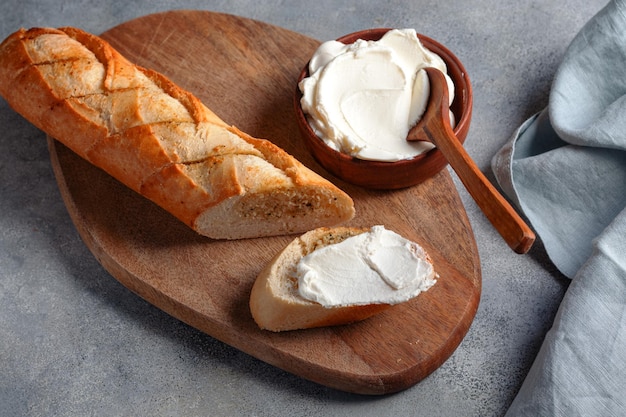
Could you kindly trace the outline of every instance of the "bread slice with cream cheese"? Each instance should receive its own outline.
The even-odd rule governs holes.
[[[301,259],[313,252],[322,248],[339,243],[372,230],[371,228],[337,227],[331,228],[323,227],[308,232],[295,239],[271,260],[257,277],[251,292],[249,305],[253,318],[260,328],[276,332],[346,324],[364,320],[389,308],[392,304],[382,303],[358,304],[326,307],[319,303],[300,296],[296,268]],[[428,273],[423,278],[433,283],[436,276],[430,257],[423,249],[415,244],[418,249],[417,254],[421,260],[429,264]]]

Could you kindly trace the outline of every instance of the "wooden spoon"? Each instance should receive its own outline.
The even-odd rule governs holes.
[[[495,188],[478,168],[456,137],[450,124],[449,117],[449,99],[447,85],[443,73],[434,68],[425,68],[430,80],[430,97],[428,106],[421,120],[408,132],[407,141],[428,141],[434,144],[442,153],[485,215],[511,248],[517,253],[524,254],[530,249],[535,240],[535,234],[500,193]]]

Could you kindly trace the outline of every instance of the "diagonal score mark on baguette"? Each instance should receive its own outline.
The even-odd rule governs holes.
[[[180,88],[161,74],[132,64],[102,39],[75,28],[35,28],[28,30],[22,29],[9,36],[0,46],[0,92],[14,109],[39,128],[132,189],[156,203],[201,234],[218,239],[234,239],[304,232],[322,226],[331,226],[348,220],[354,216],[354,204],[348,195],[267,140],[256,139],[227,124],[190,93]]]

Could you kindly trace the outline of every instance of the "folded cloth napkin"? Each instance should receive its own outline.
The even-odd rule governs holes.
[[[493,157],[492,166],[497,180],[503,190],[525,214],[543,243],[550,258],[562,273],[572,279],[553,324],[519,392],[507,412],[507,416],[626,416],[626,0],[613,0],[586,24],[568,48],[554,80],[547,108],[523,124],[504,147]]]

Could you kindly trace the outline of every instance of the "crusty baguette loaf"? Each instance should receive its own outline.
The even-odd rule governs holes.
[[[353,202],[348,195],[269,141],[253,138],[224,122],[190,93],[181,89],[161,74],[133,65],[102,39],[75,28],[35,28],[14,32],[0,46],[0,93],[15,110],[39,128],[140,194],[155,202],[202,235],[218,239],[234,239],[303,232],[321,226],[329,226],[349,220],[354,214]]]
[[[340,227],[330,228],[322,227],[308,232],[295,239],[273,258],[257,277],[251,292],[249,305],[253,317],[258,326],[263,329],[277,332],[282,331],[346,324],[366,319],[389,308],[389,304],[354,305],[328,308],[300,296],[298,292],[298,282],[294,275],[296,265],[301,258],[319,248],[340,242],[348,238],[368,231],[368,228]]]

